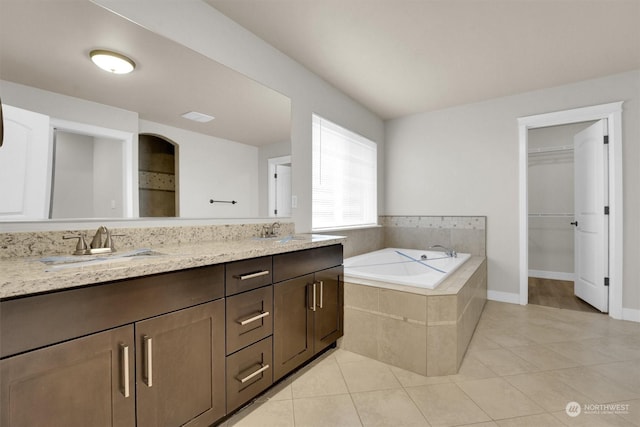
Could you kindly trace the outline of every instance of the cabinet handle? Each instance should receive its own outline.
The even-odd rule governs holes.
[[[268,270],[263,270],[261,271],[249,273],[242,275],[234,275],[233,277],[241,280],[245,280],[254,278],[267,275],[271,272]]]
[[[312,304],[310,308],[312,311],[316,311],[316,282],[313,282],[312,285]]]
[[[152,378],[152,338],[144,334],[143,339],[145,360],[143,370],[143,379],[148,387],[152,387],[153,383]]]
[[[267,311],[265,312],[259,312],[259,314],[241,321],[237,321],[239,324],[243,326],[250,323],[270,315],[268,314],[271,314]]]
[[[129,346],[121,343],[120,347],[121,385],[120,390],[124,397],[127,398],[130,396],[129,379]]]
[[[320,289],[319,306],[320,309],[324,308],[323,307],[323,281],[319,281]]]
[[[270,366],[268,364],[264,365],[263,364],[259,364],[260,368],[247,376],[243,378],[236,378],[239,382],[243,383],[243,384],[251,379],[256,376],[267,370]]]

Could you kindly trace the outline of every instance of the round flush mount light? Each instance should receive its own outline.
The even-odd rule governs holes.
[[[97,66],[106,71],[116,74],[127,74],[134,70],[136,64],[130,58],[118,53],[106,50],[92,50],[90,53],[90,58]]]

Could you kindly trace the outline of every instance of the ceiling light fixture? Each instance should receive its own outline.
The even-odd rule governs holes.
[[[135,64],[133,60],[121,54],[107,50],[92,50],[90,53],[90,57],[94,64],[106,71],[116,74],[127,74],[134,70]]]
[[[191,120],[198,122],[205,123],[210,121],[214,119],[214,117],[206,114],[193,111],[187,113],[184,113],[182,116],[183,118]]]

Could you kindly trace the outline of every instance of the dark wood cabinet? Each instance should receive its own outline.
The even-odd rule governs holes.
[[[312,274],[274,284],[274,380],[276,381],[309,359],[313,356],[313,313],[309,306],[311,286],[313,276]]]
[[[274,256],[274,277],[288,279],[274,284],[274,382],[279,379],[308,360],[320,351],[333,343],[343,335],[343,316],[342,245],[330,246]],[[307,273],[293,278],[288,278],[299,274],[303,271]],[[306,270],[300,270],[301,262]]]
[[[208,426],[218,419],[225,415],[225,397],[224,380],[225,376],[224,343],[224,300],[219,300],[135,323],[136,351],[136,381],[137,427],[158,426]]]
[[[0,301],[0,427],[58,426],[62,427],[209,426],[239,408],[343,335],[342,245],[328,246],[112,282],[49,293],[9,299]]]
[[[135,425],[135,394],[133,326],[129,325],[8,358],[0,361],[1,395],[0,425],[4,427],[31,427],[35,426],[70,427],[103,426],[128,427]]]
[[[344,331],[343,326],[343,300],[344,296],[343,279],[343,267],[340,266],[315,273],[316,291],[318,293],[316,308],[314,312],[314,353],[317,353],[333,343],[339,338],[343,336]]]

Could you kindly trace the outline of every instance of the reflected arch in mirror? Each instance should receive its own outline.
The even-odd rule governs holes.
[[[180,146],[174,141],[161,135],[143,133],[139,134],[138,157],[139,203],[139,217],[179,217],[178,155]]]

